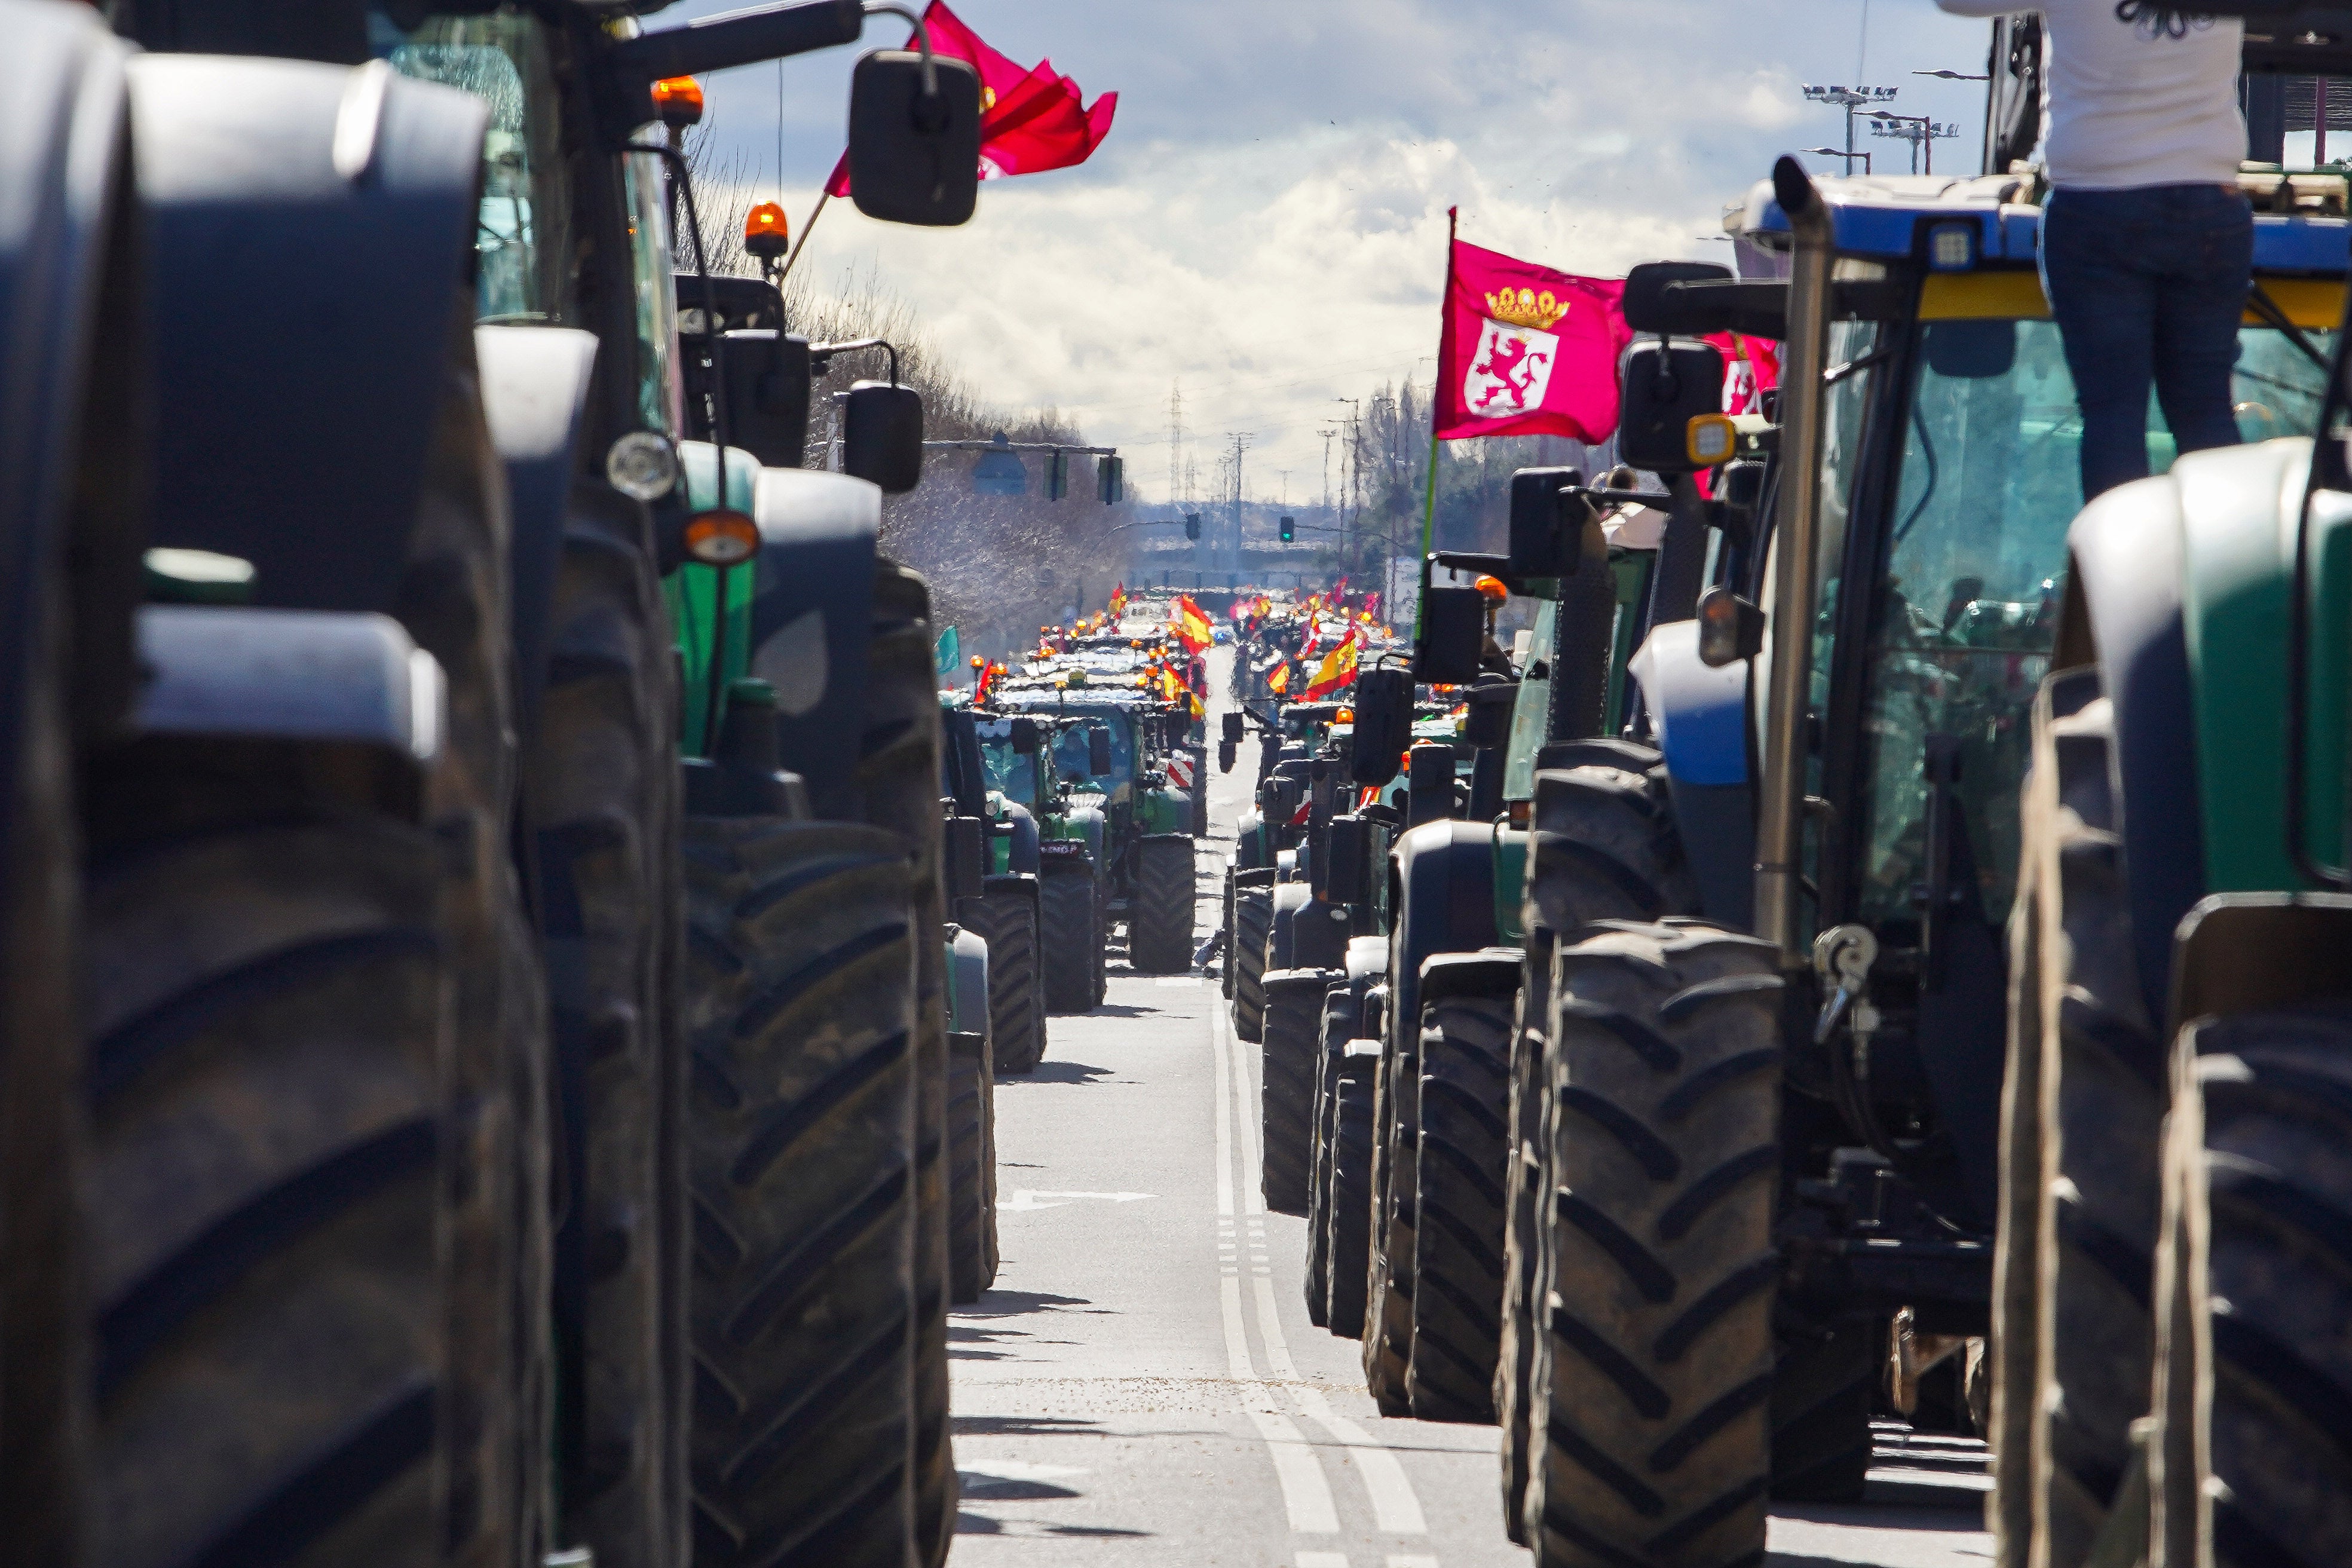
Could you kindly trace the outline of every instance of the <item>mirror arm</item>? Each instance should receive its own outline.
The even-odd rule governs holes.
[[[890,383],[894,387],[900,384],[898,351],[887,341],[876,336],[835,343],[812,345],[810,352],[814,369],[822,375],[829,367],[829,361],[835,354],[879,347],[887,352],[889,357]]]
[[[858,41],[869,8],[860,0],[807,0],[800,4],[759,8],[658,30],[611,45],[606,55],[630,129],[654,119],[648,92],[654,81],[787,58]]]
[[[862,16],[896,15],[908,21],[913,26],[921,58],[925,98],[935,99],[940,95],[935,57],[926,24],[921,16],[908,5],[898,4],[892,0],[863,0]]]

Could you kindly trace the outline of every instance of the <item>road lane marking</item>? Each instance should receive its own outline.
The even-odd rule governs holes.
[[[1374,1434],[1332,1408],[1325,1394],[1301,1373],[1290,1353],[1279,1319],[1265,1246],[1265,1218],[1255,1212],[1246,1219],[1252,1253],[1250,1272],[1261,1340],[1271,1377],[1286,1390],[1297,1411],[1329,1432],[1350,1455],[1364,1480],[1379,1531],[1391,1535],[1427,1535],[1425,1513],[1398,1458]],[[1244,1127],[1254,1125],[1246,1111],[1247,1077],[1236,1074],[1243,1100],[1237,1110]],[[1220,1020],[1213,1016],[1213,1030]]]
[[[1234,1058],[1233,1078],[1239,1099],[1239,1135],[1244,1213],[1261,1226],[1265,1210],[1261,1182],[1257,1178],[1264,1171],[1259,1145],[1261,1118],[1255,1106],[1259,1091],[1238,1047],[1243,1043],[1230,1037],[1227,1019],[1222,1009],[1212,1009],[1213,1035],[1219,1047]]]
[[[1342,1552],[1314,1551],[1304,1551],[1297,1553],[1296,1560],[1297,1568],[1349,1568],[1348,1557]]]
[[[1387,1568],[1439,1568],[1438,1559],[1434,1556],[1420,1555],[1391,1554],[1386,1559]]]
[[[1217,1181],[1221,1254],[1220,1280],[1221,1310],[1230,1373],[1241,1407],[1267,1447],[1293,1533],[1337,1534],[1339,1527],[1335,1500],[1319,1458],[1295,1424],[1282,1414],[1275,1390],[1257,1376],[1249,1356],[1243,1317],[1233,1222],[1234,1146],[1230,1058],[1222,1034],[1213,1025],[1212,1038],[1214,1072]]]

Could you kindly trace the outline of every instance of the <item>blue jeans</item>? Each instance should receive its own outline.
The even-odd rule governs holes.
[[[2149,472],[2146,446],[2147,412],[2151,384],[2179,452],[2235,444],[2242,439],[2232,412],[2231,372],[2237,356],[2239,329],[2252,281],[2253,222],[2249,200],[2235,190],[2202,184],[2052,193],[2042,225],[2040,265],[2084,417],[2080,468],[2085,500]]]

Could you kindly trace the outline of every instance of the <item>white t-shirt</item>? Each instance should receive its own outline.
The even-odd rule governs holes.
[[[2105,190],[2162,185],[2234,183],[2249,143],[2237,97],[2244,23],[2232,17],[2191,24],[2185,37],[2178,38],[2118,19],[2116,0],[2043,0],[2032,5],[2012,0],[1936,0],[1948,14],[1985,17],[2037,11],[2044,19],[2047,130],[2045,158],[2051,184],[2059,189]]]

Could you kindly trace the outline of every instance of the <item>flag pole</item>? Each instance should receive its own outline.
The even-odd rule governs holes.
[[[1422,629],[1423,610],[1430,584],[1429,556],[1433,547],[1433,523],[1439,459],[1441,450],[1438,431],[1438,390],[1433,380],[1431,401],[1432,438],[1428,469],[1423,525],[1421,532],[1419,592],[1413,625],[1417,642]],[[1441,299],[1441,344],[1451,320],[1452,294],[1454,279],[1454,253],[1458,229],[1458,208],[1450,208],[1445,283]],[[1441,346],[1438,374],[1445,374],[1445,356]]]
[[[803,226],[799,238],[776,280],[776,287],[781,290],[783,283],[789,277],[819,218],[831,199],[831,193],[829,189],[821,192],[819,200]]]

